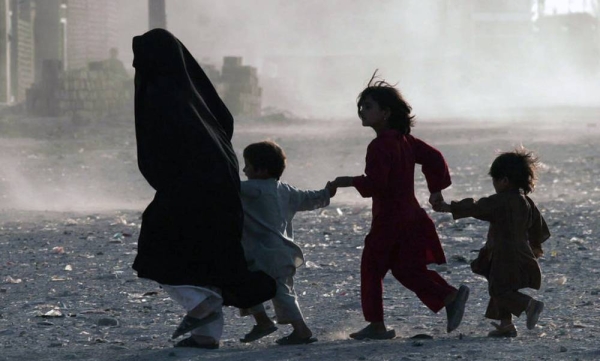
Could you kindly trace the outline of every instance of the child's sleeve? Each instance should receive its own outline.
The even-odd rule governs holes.
[[[330,195],[328,189],[316,190],[301,190],[294,188],[296,187],[289,186],[291,193],[290,202],[290,206],[295,214],[296,211],[305,211],[312,210],[325,207],[330,204]]]
[[[366,159],[365,174],[361,176],[354,177],[352,184],[363,197],[371,197],[378,191],[387,189],[391,161],[390,156],[381,146],[377,146],[375,143],[371,143],[367,149]]]
[[[467,198],[460,201],[452,201],[450,205],[453,218],[456,219],[471,217],[485,221],[493,222],[495,205],[494,198],[488,197],[486,198],[482,198],[476,201],[472,198]]]
[[[414,151],[415,149],[415,162],[422,165],[422,172],[425,176],[429,191],[432,193],[438,192],[450,186],[451,184],[451,179],[448,166],[441,152],[435,148],[416,138],[414,138],[415,142]]]
[[[537,249],[541,250],[541,244],[547,240],[550,236],[550,232],[545,220],[536,206],[531,199],[527,196],[527,200],[532,210],[532,224],[528,231],[528,238],[531,249]]]

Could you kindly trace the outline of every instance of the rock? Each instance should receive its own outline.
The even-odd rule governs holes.
[[[104,317],[106,318],[102,318],[98,319],[97,324],[98,326],[105,327],[112,327],[117,326],[119,325],[119,321],[117,319],[108,317]]]
[[[468,263],[468,261],[464,256],[460,255],[452,255],[450,258],[451,260],[456,262],[459,263]]]

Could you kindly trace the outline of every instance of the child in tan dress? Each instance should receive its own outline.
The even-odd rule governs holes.
[[[444,202],[434,206],[435,211],[452,213],[454,219],[471,217],[490,222],[486,243],[475,260],[471,264],[472,271],[488,278],[490,299],[485,315],[487,318],[499,320],[501,324],[491,323],[497,328],[489,333],[489,337],[517,337],[517,330],[512,321],[512,315],[519,316],[525,311],[527,329],[534,329],[545,304],[521,292],[518,289],[527,288],[539,289],[541,284],[541,272],[537,260],[543,253],[541,244],[551,236],[545,221],[537,207],[527,194],[533,191],[535,185],[537,160],[532,153],[522,149],[511,152],[501,153],[492,164],[489,172],[497,194],[477,200],[470,198],[448,204]]]

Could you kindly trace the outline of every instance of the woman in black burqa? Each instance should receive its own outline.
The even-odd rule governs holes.
[[[151,279],[159,283],[168,294],[186,309],[187,314],[173,335],[173,339],[191,330],[191,336],[175,346],[211,348],[218,347],[223,328],[222,304],[243,308],[252,306],[272,298],[275,293],[275,284],[272,278],[261,272],[248,272],[241,243],[243,220],[238,162],[231,144],[233,129],[233,118],[202,69],[182,43],[165,29],[155,29],[133,39],[135,78],[135,122],[139,170],[157,193],[143,214],[137,254],[133,266],[139,277]]]

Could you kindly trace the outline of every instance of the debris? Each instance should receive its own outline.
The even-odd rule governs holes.
[[[468,263],[468,261],[464,256],[460,255],[453,255],[449,258],[453,261],[460,263]]]
[[[59,310],[58,309],[54,309],[52,310],[47,312],[41,315],[41,317],[48,318],[60,318],[65,317],[63,313]]]
[[[23,281],[19,278],[16,279],[11,277],[12,276],[7,276],[6,278],[5,276],[4,283],[15,284],[23,283],[21,282]]]
[[[315,263],[311,261],[307,261],[306,260],[305,265],[307,268],[317,269],[321,268],[320,266]]]
[[[117,326],[119,325],[119,321],[116,319],[108,317],[104,317],[106,318],[102,318],[98,319],[97,324],[99,326]]]
[[[55,254],[64,254],[65,252],[64,248],[59,246],[57,246],[52,248],[51,252]]]
[[[563,285],[567,283],[567,277],[563,275],[563,276],[557,278],[553,280],[553,284],[554,283],[558,285]]]

